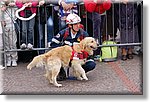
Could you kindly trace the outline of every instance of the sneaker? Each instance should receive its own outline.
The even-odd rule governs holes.
[[[1,68],[2,70],[6,68],[1,65],[0,66],[0,70]]]
[[[47,45],[49,49],[51,46],[51,42],[48,42]]]
[[[33,45],[29,43],[28,43],[27,47],[30,51],[31,50],[33,49]]]
[[[22,49],[26,49],[27,47],[25,43],[24,43],[19,47]]]
[[[11,60],[8,60],[6,65],[8,66],[6,67],[10,67],[11,65]]]
[[[96,55],[95,57],[94,55],[94,60],[97,61],[100,59],[100,55]]]
[[[12,62],[12,66],[15,67],[17,66],[17,64],[16,60],[13,60]]]

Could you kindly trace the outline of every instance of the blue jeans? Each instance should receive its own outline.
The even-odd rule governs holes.
[[[92,13],[93,19],[93,29],[94,27],[93,31],[94,29],[94,33],[93,37],[99,40],[99,44],[103,43],[101,41],[103,28],[105,19],[105,16],[95,12]]]
[[[92,13],[93,21],[93,34],[94,32],[93,36],[96,40],[97,38],[99,42],[98,42],[101,46],[102,42],[102,34],[103,28],[105,21],[105,15],[102,15],[98,13],[94,12]],[[98,49],[94,51],[94,56],[97,55],[101,54],[100,53],[100,48],[98,48]]]
[[[54,25],[52,17],[51,16],[48,18],[47,25],[47,34],[48,42],[52,42],[51,41],[54,36]],[[66,21],[64,20],[59,19],[59,31],[66,27]]]
[[[64,20],[59,19],[59,30],[61,30],[65,28],[66,26],[66,21]]]
[[[89,61],[87,62],[83,65],[82,66],[86,73],[87,72],[88,72],[92,70],[96,67],[96,63],[92,61]]]
[[[52,17],[51,16],[48,18],[47,25],[47,42],[51,42],[52,39],[54,35],[54,26]]]
[[[35,18],[32,19],[28,21],[22,21],[22,39],[21,43],[27,43],[25,44],[29,43],[33,44],[34,28],[35,22]]]
[[[39,30],[38,35],[39,33],[38,38],[38,48],[44,48],[45,46],[45,38],[44,40],[45,36],[44,38],[45,31],[44,33],[45,29],[44,31],[45,27],[45,25],[43,24],[38,24],[37,28],[38,26],[37,30],[38,28],[38,32]],[[42,54],[46,52],[43,50],[39,50],[39,54]]]

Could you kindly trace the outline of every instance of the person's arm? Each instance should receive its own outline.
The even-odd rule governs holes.
[[[58,0],[45,0],[45,4],[51,4],[58,5]]]
[[[62,31],[60,31],[57,35],[52,38],[51,45],[49,45],[53,48],[58,47],[62,45],[62,42],[63,36],[65,32],[63,29]]]
[[[68,4],[63,0],[59,0],[58,3],[61,7],[62,5],[63,10],[68,11],[70,9],[70,5]],[[71,3],[70,2],[70,4],[71,4]]]
[[[58,0],[58,4],[61,5],[63,4],[61,3],[65,1],[64,0]]]

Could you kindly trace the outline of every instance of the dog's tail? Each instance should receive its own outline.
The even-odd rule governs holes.
[[[27,69],[31,69],[30,70],[34,67],[43,67],[45,64],[45,56],[44,55],[40,55],[33,58],[35,59],[31,60],[33,61],[29,63],[27,67]]]

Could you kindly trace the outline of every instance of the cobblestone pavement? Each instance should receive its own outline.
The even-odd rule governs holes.
[[[20,63],[19,62],[18,67],[9,67],[8,69],[2,70],[1,69],[1,73],[3,73],[3,93],[1,94],[142,94],[143,92],[142,74],[143,70],[142,63],[142,55],[138,56],[134,54],[134,59],[125,61],[121,61],[119,57],[118,60],[114,62],[96,62],[97,64],[96,68],[92,71],[87,73],[87,75],[89,79],[88,81],[68,80],[63,81],[59,81],[60,84],[61,82],[63,86],[58,88],[49,83],[44,76],[43,76],[45,72],[44,68],[33,68],[31,71],[26,69],[26,67],[28,63]]]

